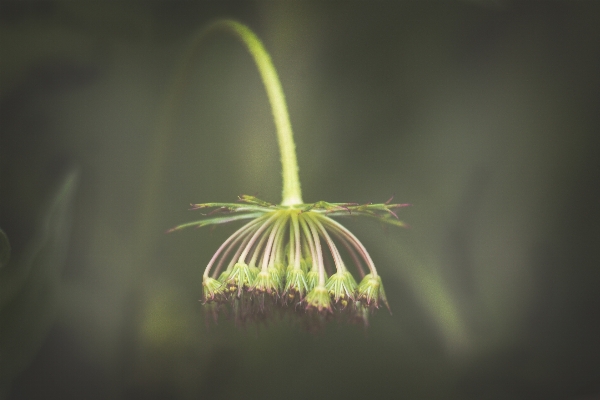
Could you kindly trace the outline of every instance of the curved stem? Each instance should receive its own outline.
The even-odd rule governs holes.
[[[300,230],[298,220],[298,216],[296,212],[292,212],[291,215],[292,223],[290,224],[290,228],[293,224],[293,230],[291,228],[291,232],[293,231],[293,235],[290,235],[290,248],[294,247],[295,251],[293,265],[295,269],[300,269],[301,247],[301,241]],[[292,247],[292,236],[294,240],[294,244]],[[290,257],[290,261],[293,259]]]
[[[256,266],[256,262],[258,259],[261,253],[263,247],[269,236],[270,231],[272,230],[272,226],[264,232],[256,245],[253,249],[252,251],[252,255],[251,259],[248,263],[249,266]],[[247,243],[243,245],[245,249]],[[239,253],[238,256],[239,258]]]
[[[312,220],[315,224],[317,228],[320,232],[328,246],[332,255],[336,268],[337,272],[341,273],[347,270],[345,266],[338,250],[335,244],[317,217],[310,216],[310,214],[307,214]]]
[[[269,235],[267,243],[263,254],[262,267],[262,271],[267,271],[269,264],[274,261],[274,253],[273,249],[274,247],[274,243],[278,234],[281,225],[284,220],[283,218],[279,218],[275,223]]]
[[[246,256],[247,256],[254,244],[256,240],[262,233],[265,229],[269,228],[272,223],[274,219],[276,219],[278,215],[277,213],[273,213],[273,214],[269,216],[268,220],[261,225],[254,233],[252,237],[242,253],[239,258],[238,262],[245,263]]]
[[[376,278],[378,275],[374,264],[369,254],[363,244],[350,231],[338,222],[330,218],[326,218],[328,219],[324,219],[328,226],[336,231],[343,236],[352,243],[359,252],[363,259],[366,263],[373,277]]]
[[[320,241],[317,229],[312,219],[306,217],[305,221],[311,232],[315,246],[318,260],[317,259],[318,264],[318,268],[319,276],[318,286],[325,287],[326,282],[326,278],[324,262],[321,245],[320,246]]]
[[[204,272],[203,277],[206,278],[208,277],[212,266],[221,253],[224,249],[228,248],[229,244],[236,241],[240,236],[244,234],[248,231],[252,229],[255,225],[259,225],[266,218],[259,218],[249,222],[240,228],[225,241],[219,248],[215,253],[209,262]]]
[[[209,34],[218,29],[226,29],[237,35],[247,47],[259,69],[272,108],[281,156],[283,184],[282,205],[289,206],[303,203],[301,195],[294,141],[284,96],[278,77],[268,54],[259,40],[249,28],[233,20],[218,20],[200,31],[191,41],[176,64],[176,69],[170,80],[163,104],[157,120],[157,128],[151,140],[146,171],[144,175],[140,197],[142,201],[137,216],[138,233],[137,254],[148,255],[156,230],[154,226],[156,211],[160,202],[160,188],[167,162],[167,154],[173,140],[173,128],[181,95],[192,72],[193,57]],[[143,265],[145,261],[141,260],[138,264]]]
[[[208,27],[207,31],[224,28],[234,33],[246,45],[247,49],[253,58],[258,68],[270,102],[273,116],[276,127],[279,146],[281,155],[283,186],[282,195],[282,205],[287,206],[302,204],[301,190],[300,186],[294,140],[284,95],[278,76],[268,53],[259,39],[248,27],[236,21],[226,19],[216,21]]]

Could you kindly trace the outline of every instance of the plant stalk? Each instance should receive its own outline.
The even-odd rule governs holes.
[[[283,186],[282,193],[282,205],[287,206],[302,204],[301,191],[298,172],[298,167],[292,129],[282,88],[276,71],[268,53],[259,39],[248,27],[236,21],[226,19],[216,21],[206,29],[209,30],[225,28],[236,35],[244,43],[255,62],[259,71],[269,99],[276,128],[281,157]]]

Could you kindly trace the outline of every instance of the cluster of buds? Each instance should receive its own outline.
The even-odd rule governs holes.
[[[232,315],[237,324],[266,320],[276,309],[297,317],[311,328],[318,327],[335,315],[367,326],[369,313],[383,305],[389,308],[381,279],[368,252],[356,236],[331,217],[352,216],[369,216],[394,225],[404,226],[392,209],[408,205],[384,203],[380,204],[331,203],[321,202],[290,207],[271,204],[250,196],[241,196],[238,203],[210,203],[192,205],[193,209],[212,209],[202,220],[181,225],[170,230],[248,220],[221,245],[207,265],[203,277],[203,301],[215,319],[220,311]],[[338,249],[339,244],[345,249],[345,253],[354,265],[353,272],[361,279],[359,284],[346,265]]]

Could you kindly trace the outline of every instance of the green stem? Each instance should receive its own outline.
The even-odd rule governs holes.
[[[276,127],[279,146],[281,155],[283,185],[282,196],[282,205],[287,206],[302,204],[301,190],[300,186],[294,140],[284,95],[278,76],[268,53],[259,39],[248,27],[236,21],[224,19],[216,21],[207,28],[207,31],[224,28],[234,33],[246,46],[253,58],[258,68],[270,102],[273,116]]]
[[[138,235],[137,254],[147,254],[152,245],[153,233],[157,231],[155,216],[160,202],[161,190],[160,186],[164,179],[163,175],[167,164],[167,156],[174,137],[173,127],[175,123],[179,106],[178,100],[186,88],[189,77],[193,72],[193,58],[208,35],[217,30],[224,29],[232,32],[240,38],[247,47],[257,64],[271,104],[276,127],[281,156],[283,179],[283,194],[282,205],[290,206],[302,203],[294,141],[285,101],[279,80],[268,54],[257,37],[244,25],[232,20],[218,20],[200,31],[191,41],[176,64],[176,70],[172,77],[165,95],[165,101],[158,118],[156,131],[152,139],[145,175],[143,180],[140,199],[143,199],[137,217]]]

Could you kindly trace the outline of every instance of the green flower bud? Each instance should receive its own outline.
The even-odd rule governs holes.
[[[381,278],[380,276],[374,277],[370,274],[367,274],[360,283],[357,290],[357,300],[363,301],[369,308],[379,308],[380,303],[385,304],[389,311],[389,305],[386,298]]]
[[[234,266],[226,280],[227,290],[231,293],[237,292],[238,298],[241,294],[243,289],[248,289],[251,285],[255,279],[259,271],[257,267],[253,266],[249,266],[244,263],[237,262]]]
[[[224,291],[225,286],[217,280],[213,278],[208,277],[204,277],[203,282],[203,293],[204,303],[208,303],[210,302],[223,300],[225,294]]]
[[[348,270],[343,272],[338,272],[334,274],[327,280],[326,287],[327,290],[335,302],[339,304],[344,308],[347,306],[350,300],[355,301],[355,291],[357,287],[357,283]]]
[[[284,294],[289,300],[293,300],[296,298],[302,300],[308,291],[308,286],[306,273],[301,269],[293,268],[293,266],[289,266],[286,275],[286,282],[284,290]]]
[[[281,276],[278,269],[275,267],[271,267],[266,271],[261,271],[257,274],[255,279],[249,289],[255,293],[262,294],[266,293],[274,296],[280,293],[281,287]]]
[[[305,299],[306,305],[306,309],[309,311],[317,311],[320,313],[332,313],[331,303],[331,299],[328,293],[326,288],[322,286],[317,286],[308,293]]]

